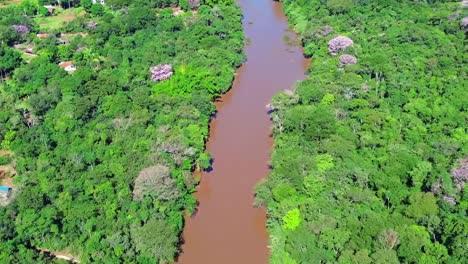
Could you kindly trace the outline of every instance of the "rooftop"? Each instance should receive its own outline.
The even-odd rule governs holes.
[[[61,68],[65,68],[73,65],[73,62],[71,61],[63,61],[65,62],[60,62],[59,65]]]

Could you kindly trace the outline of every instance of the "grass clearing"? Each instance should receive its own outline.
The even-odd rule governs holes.
[[[38,57],[37,56],[36,54],[31,54],[23,52],[21,56],[23,60],[27,62],[28,64],[34,57]]]
[[[5,7],[12,5],[19,4],[23,1],[21,0],[0,0],[0,8]]]
[[[36,17],[35,20],[36,22],[39,26],[41,30],[46,30],[57,29],[62,27],[64,23],[68,22],[76,18],[77,17],[83,16],[85,13],[84,9],[81,7],[77,8],[63,9],[57,9],[56,12],[60,12],[56,15],[47,17]]]

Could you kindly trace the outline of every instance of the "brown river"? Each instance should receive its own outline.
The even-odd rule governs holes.
[[[253,208],[254,196],[254,186],[269,173],[268,162],[272,145],[271,126],[266,107],[274,94],[285,89],[289,89],[299,80],[304,79],[307,61],[303,58],[302,51],[295,42],[296,36],[288,31],[288,24],[280,3],[270,0],[238,0],[244,15],[243,25],[247,44],[245,50],[248,58],[245,64],[238,69],[232,89],[216,103],[217,109],[216,117],[212,121],[207,149],[214,159],[213,170],[202,174],[201,181],[195,197],[199,200],[198,212],[192,218],[187,218],[183,236],[184,242],[178,264],[226,264],[231,263],[258,264],[267,263],[269,255],[268,242],[268,234],[266,230],[266,208]]]

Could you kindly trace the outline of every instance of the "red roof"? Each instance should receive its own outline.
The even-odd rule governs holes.
[[[50,35],[47,33],[40,33],[35,35],[39,38],[46,38]]]
[[[73,64],[73,62],[71,61],[67,61],[63,62],[60,62],[59,65],[61,68],[65,68],[69,66],[72,66]]]

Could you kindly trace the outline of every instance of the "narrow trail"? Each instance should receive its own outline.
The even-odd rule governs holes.
[[[196,194],[199,204],[197,215],[187,219],[183,235],[184,242],[178,263],[190,264],[231,263],[259,264],[268,262],[269,253],[268,246],[268,234],[266,230],[266,208],[254,208],[254,186],[269,173],[268,163],[272,145],[271,132],[271,123],[265,107],[270,101],[273,95],[280,91],[291,88],[295,82],[304,78],[307,62],[303,57],[301,48],[290,44],[296,42],[296,36],[288,30],[288,24],[280,3],[272,0],[238,0],[244,15],[244,32],[249,44],[245,48],[248,60],[238,71],[231,90],[216,103],[218,111],[216,117],[211,123],[210,135],[207,148],[214,158],[213,169],[210,173],[204,173]]]

